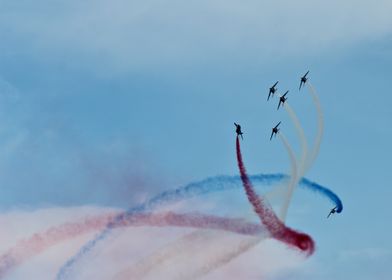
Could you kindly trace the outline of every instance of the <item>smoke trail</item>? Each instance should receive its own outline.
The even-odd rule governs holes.
[[[298,180],[297,178],[298,174],[296,161],[295,156],[287,140],[282,132],[279,132],[278,135],[286,149],[288,153],[291,165],[291,178],[289,183],[288,186],[287,194],[281,210],[281,214],[280,217],[283,222],[285,222],[289,206],[293,193],[294,189],[297,184]]]
[[[307,155],[308,146],[304,131],[297,116],[295,112],[290,105],[288,101],[286,101],[283,105],[284,108],[288,114],[294,125],[296,130],[296,132],[300,141],[301,147],[301,157],[299,161],[299,170],[303,170],[303,165],[306,159]],[[278,97],[281,97],[280,93]],[[299,178],[301,177],[303,176],[299,176]]]
[[[48,248],[58,243],[82,234],[92,231],[101,229],[117,214],[111,213],[113,214],[106,214],[95,217],[85,219],[84,221],[77,223],[66,223],[62,225],[50,228],[42,233],[37,233],[28,239],[19,242],[0,257],[0,278],[4,277],[7,272],[14,267],[21,264],[26,260],[42,252]]]
[[[289,115],[294,125],[300,141],[301,147],[301,157],[297,163],[298,167],[297,177],[298,179],[302,177],[306,171],[305,168],[305,162],[307,158],[308,143],[307,142],[304,131],[296,114],[287,101],[286,102],[284,106],[284,107],[286,111]]]
[[[284,196],[284,202],[280,210],[280,219],[284,222],[286,219],[290,201],[292,197],[293,191],[298,182],[303,175],[306,171],[305,167],[307,159],[307,154],[308,146],[304,131],[296,114],[287,101],[286,101],[283,107],[284,107],[289,116],[293,123],[297,134],[300,141],[301,149],[301,155],[298,162],[287,140],[283,135],[280,137],[288,153],[291,165],[292,172],[292,176],[295,176],[291,183],[287,185],[287,189]]]
[[[0,278],[4,277],[11,269],[38,254],[59,243],[89,232],[102,229],[118,213],[111,213],[88,218],[81,222],[67,223],[59,226],[53,227],[41,233],[36,233],[30,238],[19,242],[4,254],[0,256]],[[160,214],[146,213],[141,213],[130,216],[115,225],[116,227],[143,226],[150,226],[161,227],[168,226],[205,229],[225,231],[246,235],[260,235],[263,231],[263,227],[257,224],[246,222],[242,219],[234,218],[226,218],[209,215],[204,215],[197,213],[177,214],[169,211]]]
[[[341,213],[343,210],[343,204],[339,197],[334,193],[330,190],[316,183],[305,178],[302,178],[301,180],[301,184],[305,184],[302,186],[305,186],[311,190],[315,192],[318,192],[323,195],[331,199],[331,201],[333,201],[336,207],[336,211],[337,213]]]
[[[135,213],[142,212],[173,201],[177,201],[199,195],[216,192],[235,189],[241,187],[241,178],[238,176],[222,176],[224,175],[207,178],[201,181],[191,183],[183,187],[176,189],[164,192],[147,201],[147,202],[132,208],[127,211],[120,214],[107,224],[104,230],[99,233],[98,235],[83,246],[76,255],[69,259],[60,269],[57,275],[58,280],[66,278],[72,267],[78,261],[94,248],[97,243],[105,239],[110,233],[115,226],[117,222],[126,217]],[[308,188],[325,196],[336,205],[339,213],[343,208],[342,203],[338,196],[326,188],[316,183],[303,178],[300,182],[302,187]],[[280,181],[287,180],[288,176],[284,174],[276,173],[278,174],[261,174],[249,176],[252,181],[259,184],[269,185]]]
[[[260,240],[261,237],[266,237],[266,232],[264,231],[254,237],[241,237],[240,244],[233,247],[233,243],[237,243],[232,240],[234,236],[226,234],[223,235],[215,231],[207,230],[197,230],[178,239],[168,244],[154,253],[139,261],[134,265],[118,273],[114,278],[115,280],[138,279],[142,279],[142,276],[155,279],[148,274],[155,272],[158,274],[161,267],[169,267],[172,265],[176,266],[176,275],[170,275],[169,279],[173,279],[176,277],[179,279],[197,279],[215,269],[226,263],[232,259],[233,252],[246,250],[254,246],[256,240]],[[188,259],[192,260],[192,265],[186,265]],[[181,271],[182,268],[186,269],[186,276]],[[219,248],[219,243],[225,245]],[[203,249],[199,248],[203,245]]]
[[[203,231],[198,230],[188,234],[187,234],[178,240],[170,243],[163,248],[151,255],[146,257],[139,261],[133,266],[126,269],[118,273],[114,278],[115,280],[126,279],[142,279],[142,277],[147,275],[153,269],[168,260],[172,255],[178,255],[178,252],[189,244],[193,244],[200,240],[200,238],[204,239]]]
[[[309,169],[317,157],[320,147],[323,134],[324,126],[324,120],[320,102],[317,94],[316,91],[309,81],[307,83],[309,91],[311,95],[317,111],[318,118],[318,129],[313,148],[310,156],[307,161],[306,165],[306,169]]]
[[[254,238],[249,237],[240,241],[238,245],[232,246],[224,246],[223,248],[213,255],[214,256],[206,261],[208,265],[202,268],[201,270],[193,272],[188,279],[198,279],[203,276],[208,274],[220,267],[228,263],[242,254],[253,248],[261,241],[267,237],[261,236],[252,237]]]
[[[266,201],[262,198],[257,195],[249,178],[246,173],[246,170],[242,158],[240,147],[239,139],[237,136],[236,141],[237,160],[241,178],[243,183],[243,185],[249,201],[253,205],[254,210],[259,217],[261,221],[266,227],[270,233],[272,237],[276,239],[286,243],[287,245],[294,246],[307,253],[307,255],[311,255],[314,251],[314,243],[312,239],[309,235],[302,233],[296,231],[292,229],[285,226],[277,217],[273,211],[270,207],[266,205]]]
[[[294,111],[288,103],[287,101],[284,106],[294,125],[300,141],[302,150],[301,157],[297,162],[298,169],[296,173],[297,175],[297,181],[301,178],[311,166],[316,158],[319,150],[323,132],[323,121],[321,108],[320,103],[317,96],[313,90],[312,96],[317,109],[318,115],[318,131],[312,153],[308,156],[308,147],[307,142],[304,131]],[[281,215],[283,222],[285,219],[288,211],[289,203],[291,199],[292,194],[292,190],[289,189],[285,198],[285,202],[281,210]],[[286,148],[288,152],[293,166],[293,155],[292,151],[286,139],[285,144]],[[297,185],[298,182],[294,182],[294,186]]]

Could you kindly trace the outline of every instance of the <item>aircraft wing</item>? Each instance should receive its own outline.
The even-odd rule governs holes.
[[[273,134],[273,133],[272,131],[270,138],[270,140],[272,140]]]
[[[281,102],[280,100],[277,108],[277,111],[280,107]]]

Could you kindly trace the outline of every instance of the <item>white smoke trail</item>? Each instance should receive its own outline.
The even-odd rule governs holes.
[[[289,115],[295,127],[296,132],[300,141],[301,149],[301,157],[297,162],[297,168],[298,166],[297,173],[297,180],[299,180],[303,176],[306,171],[305,166],[305,164],[307,160],[308,145],[304,131],[296,114],[289,104],[289,103],[285,102],[284,107],[286,111]]]
[[[172,256],[178,255],[178,252],[184,248],[188,247],[187,244],[190,243],[192,244],[198,241],[198,239],[203,238],[203,230],[196,230],[168,244],[162,248],[151,255],[146,257],[139,261],[134,265],[118,273],[113,279],[116,280],[137,279],[141,279],[146,277],[153,269],[158,267],[168,260],[172,258]]]
[[[297,170],[297,180],[294,185],[297,185],[299,181],[309,169],[313,164],[318,155],[323,134],[324,125],[323,122],[323,114],[321,108],[320,102],[317,94],[313,86],[308,82],[308,88],[311,95],[317,111],[318,119],[318,130],[312,150],[312,152],[308,155],[308,144],[305,135],[304,131],[294,111],[288,103],[287,100],[283,107],[285,108],[291,119],[295,127],[296,132],[300,141],[301,147],[301,158],[297,162],[298,169]],[[285,202],[281,209],[281,219],[284,221],[286,217],[289,205],[291,198],[292,192],[290,188],[286,191]],[[282,190],[276,190],[280,192]],[[287,145],[289,143],[286,141]]]
[[[316,91],[309,81],[307,83],[307,87],[314,103],[317,111],[318,127],[318,129],[314,144],[310,155],[307,160],[305,168],[307,170],[312,166],[319,152],[320,147],[323,135],[324,125],[324,119],[319,98]]]
[[[295,156],[286,138],[282,132],[279,132],[278,135],[286,149],[289,156],[291,167],[291,178],[287,188],[287,194],[283,203],[279,217],[284,222],[286,219],[287,214],[289,205],[291,200],[294,189],[298,182],[297,175],[298,175],[297,164]]]
[[[267,236],[262,235],[251,237],[247,236],[245,237],[229,233],[221,234],[223,232],[207,230],[197,230],[180,238],[174,242],[169,244],[163,248],[139,262],[135,265],[121,272],[114,277],[115,280],[142,279],[155,279],[163,274],[169,279],[197,279],[205,275],[227,263],[239,255],[257,245],[260,241]],[[168,272],[165,268],[174,266],[176,267],[176,271]],[[173,274],[167,275],[169,272]]]
[[[210,247],[214,252],[206,252],[202,258],[205,264],[201,269],[193,271],[186,279],[195,280],[207,275],[212,272],[235,259],[239,256],[258,245],[258,244],[267,237],[245,237],[237,238],[237,240],[228,240],[222,239],[222,236],[217,236],[217,237],[212,245],[214,245],[218,242],[220,242],[219,247]],[[228,246],[229,243],[232,246]]]
[[[283,105],[290,118],[293,123],[298,137],[300,142],[301,152],[300,151],[301,157],[297,160],[290,146],[283,135],[282,140],[288,152],[292,168],[295,167],[296,180],[293,184],[293,186],[288,185],[283,188],[278,188],[273,191],[266,194],[266,196],[270,198],[274,196],[283,195],[284,202],[281,207],[280,212],[279,218],[283,221],[285,221],[287,214],[289,205],[293,191],[293,190],[305,173],[306,171],[306,165],[308,154],[308,145],[305,134],[304,130],[296,114],[287,101]],[[282,95],[278,94],[279,98]]]

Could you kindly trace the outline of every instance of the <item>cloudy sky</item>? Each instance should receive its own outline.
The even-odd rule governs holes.
[[[90,207],[88,212],[125,208],[162,191],[217,174],[237,174],[234,146],[233,121],[241,123],[244,133],[243,152],[250,173],[288,172],[290,167],[286,152],[279,141],[268,141],[271,126],[281,119],[282,129],[296,151],[300,148],[292,124],[284,111],[276,111],[276,100],[266,102],[269,87],[279,79],[279,91],[290,90],[288,101],[297,113],[310,140],[316,133],[316,113],[308,94],[298,91],[299,77],[309,69],[311,81],[319,93],[324,113],[325,131],[319,156],[307,177],[331,188],[342,198],[345,208],[342,214],[325,221],[330,205],[317,197],[300,190],[296,193],[288,215],[289,224],[312,235],[317,245],[316,254],[306,261],[279,262],[275,270],[249,276],[276,279],[368,279],[389,279],[392,273],[387,264],[392,262],[390,198],[392,176],[389,170],[392,138],[391,121],[392,28],[392,1],[288,1],[182,1],[168,0],[124,1],[0,0],[0,206],[4,232],[2,236],[27,237],[35,231],[56,224],[55,215],[66,221],[78,207]],[[61,261],[46,266],[52,274],[73,252],[58,256]],[[20,279],[34,268],[33,262],[30,267],[23,267],[8,279]],[[272,256],[285,256],[285,250],[268,245]],[[0,242],[3,250],[12,246],[16,239],[3,238]],[[48,213],[48,222],[41,224],[38,213]],[[260,248],[260,262],[268,260],[268,255]],[[44,258],[32,260],[39,266],[48,263]],[[83,243],[82,239],[72,244],[76,247]],[[36,215],[26,213],[36,209]],[[244,258],[236,264],[240,268]]]

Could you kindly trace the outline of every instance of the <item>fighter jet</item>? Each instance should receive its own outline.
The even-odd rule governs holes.
[[[278,125],[279,126],[281,122],[279,122],[276,126],[272,128],[272,131],[270,139],[271,141],[274,134],[275,134],[276,137],[276,135],[279,131]]]
[[[281,103],[283,107],[283,105],[287,99],[285,96],[287,95],[289,91],[286,91],[284,95],[280,97],[279,103],[277,109],[278,111],[278,108],[279,110]]]
[[[300,90],[302,86],[303,85],[307,82],[308,78],[306,77],[309,72],[308,70],[305,75],[302,77],[301,77],[299,89]]]
[[[238,124],[234,123],[234,124],[236,127],[237,138],[239,136],[241,136],[241,139],[243,139],[242,133],[243,134],[241,130],[241,126]]]
[[[333,207],[335,208],[332,208],[327,217],[328,218],[331,216],[329,215],[336,213],[337,207]]]
[[[267,100],[268,101],[272,93],[272,97],[273,96],[277,89],[276,86],[277,85],[279,81],[277,81],[273,86],[269,88],[269,92]]]

